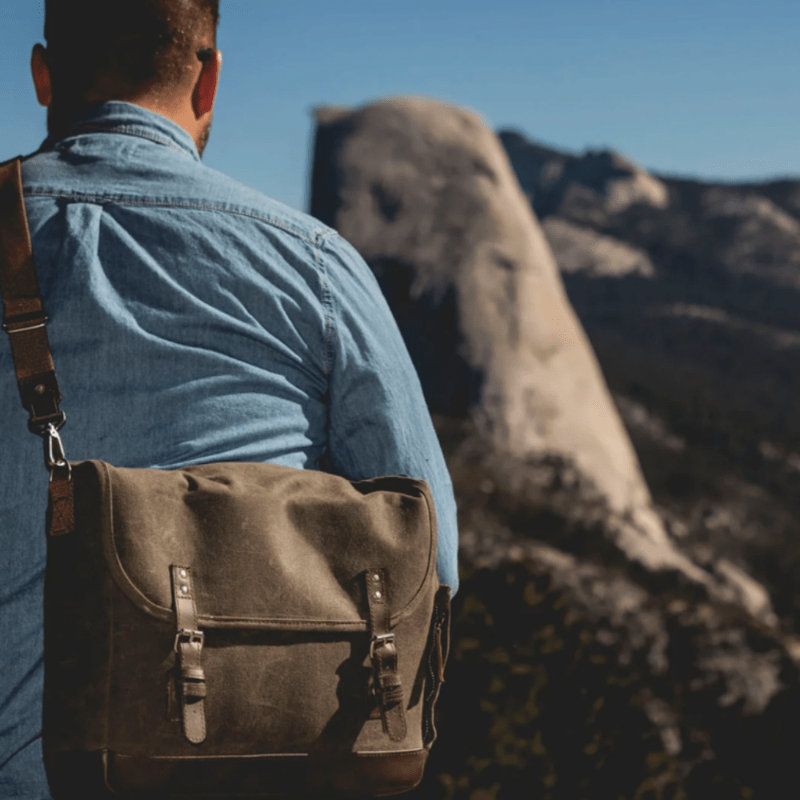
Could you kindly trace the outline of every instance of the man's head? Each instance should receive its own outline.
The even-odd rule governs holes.
[[[110,100],[126,100],[154,110],[178,122],[193,136],[201,153],[208,138],[221,58],[215,49],[220,0],[45,0],[45,36],[47,48],[35,45],[32,57],[32,71],[39,101],[48,107],[48,129],[51,136],[62,136],[70,118],[86,104]]]

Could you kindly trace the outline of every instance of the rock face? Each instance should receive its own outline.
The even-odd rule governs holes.
[[[637,286],[657,283],[662,267],[649,249],[602,227],[623,216],[663,213],[672,199],[667,184],[613,154],[592,154],[588,167],[576,156],[553,160],[538,145],[526,168],[544,186],[517,181],[500,141],[474,112],[429,100],[399,97],[356,110],[318,108],[310,213],[339,230],[364,256],[382,285],[419,372],[455,485],[461,527],[462,589],[456,599],[453,656],[441,702],[440,740],[418,797],[445,798],[545,797],[552,798],[780,798],[781,762],[800,729],[792,717],[799,693],[793,646],[778,625],[768,593],[732,558],[705,557],[683,543],[692,537],[691,525],[667,508],[655,513],[637,459],[586,337],[567,299],[548,239],[569,255],[572,277],[585,281],[635,281]],[[666,417],[631,394],[618,405],[637,432],[680,458],[688,446]],[[543,232],[528,200],[562,211],[546,218]]]
[[[553,252],[558,254],[558,266],[562,273],[585,273],[593,277],[619,277],[625,275],[637,275],[647,278],[655,277],[655,270],[647,252],[612,237],[603,235],[590,228],[569,221],[559,217],[551,216],[544,221],[542,228]]]
[[[528,142],[523,136],[512,131],[504,131],[499,136],[513,163],[515,171],[532,204],[542,215],[556,213],[587,224],[599,224],[607,215],[622,212],[635,205],[643,205],[663,209],[668,205],[668,191],[665,184],[618,154],[608,151],[589,151],[582,158]]]
[[[394,310],[416,362],[424,365],[431,340],[430,330],[448,344],[458,340],[463,370],[473,401],[469,410],[493,447],[517,459],[555,454],[575,463],[578,472],[621,518],[616,534],[628,551],[652,565],[677,566],[681,560],[654,513],[633,450],[607,390],[590,345],[566,297],[551,250],[522,192],[495,134],[472,112],[422,99],[402,98],[376,104],[354,113],[320,109],[312,215],[332,223],[371,264]],[[453,376],[440,369],[455,353],[443,352],[421,376],[433,410],[448,413],[465,410],[443,400],[454,395]],[[421,328],[416,322],[445,305],[452,306],[448,319]],[[333,186],[323,169],[342,176],[333,198],[324,196]],[[687,561],[679,566],[702,581],[703,577]]]
[[[578,176],[562,182],[556,196],[549,175],[565,163],[572,164],[575,177],[596,160],[592,152],[579,157],[543,147],[510,130],[499,133],[522,186],[542,224],[572,302],[589,335],[638,454],[657,504],[674,520],[682,550],[717,573],[720,558],[747,570],[768,587],[775,610],[790,631],[800,626],[800,602],[797,591],[800,557],[795,521],[800,513],[800,373],[797,369],[800,336],[800,181],[785,180],[758,184],[719,184],[652,176],[668,193],[667,205],[641,201],[624,209],[605,209],[593,219],[563,200],[571,190],[581,191]],[[625,268],[632,261],[608,256],[613,252],[640,252],[644,269]],[[646,420],[658,420],[659,433]]]

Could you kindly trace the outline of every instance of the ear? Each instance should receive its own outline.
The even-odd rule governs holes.
[[[43,106],[49,106],[52,101],[52,90],[50,72],[46,60],[46,51],[43,45],[37,43],[33,48],[31,58],[31,71],[38,101]]]
[[[212,111],[216,95],[222,61],[222,53],[218,50],[213,50],[211,56],[202,62],[201,71],[197,80],[192,97],[192,105],[195,116],[198,119]]]

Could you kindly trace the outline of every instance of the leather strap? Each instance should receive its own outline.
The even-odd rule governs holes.
[[[74,526],[73,489],[69,465],[64,456],[57,430],[64,424],[65,414],[58,408],[61,398],[45,326],[47,320],[41,299],[24,202],[21,175],[21,162],[18,158],[0,165],[0,292],[2,296],[3,318],[2,326],[9,336],[14,367],[22,404],[29,414],[28,426],[31,431],[44,437],[45,461],[51,472],[48,529],[52,536],[71,532]],[[54,442],[58,445],[59,454],[53,452]]]
[[[173,565],[171,570],[173,597],[176,613],[177,632],[175,640],[175,651],[178,655],[177,676],[184,734],[187,740],[195,744],[201,744],[206,739],[205,700],[207,689],[201,659],[204,636],[203,632],[198,629],[196,608],[190,567]]]
[[[437,591],[434,601],[434,612],[428,646],[427,660],[428,666],[428,687],[424,702],[423,727],[423,744],[428,751],[436,739],[437,735],[435,724],[434,709],[441,687],[444,682],[444,669],[448,656],[450,639],[449,632],[450,610],[450,586],[442,585]]]
[[[74,530],[75,525],[74,512],[73,482],[71,478],[71,472],[58,469],[52,471],[49,485],[48,528],[50,536],[57,536],[70,533]]]
[[[29,429],[41,435],[49,423],[58,428],[63,424],[64,415],[59,408],[61,396],[56,377],[45,326],[47,320],[41,299],[24,203],[21,178],[21,163],[19,158],[0,166],[0,286],[2,290],[3,328],[9,335],[15,371],[22,404],[30,414]]]
[[[390,609],[387,596],[385,569],[371,569],[364,572],[365,577],[371,639],[370,646],[370,653],[373,669],[373,684],[384,729],[392,741],[402,741],[406,736],[405,706],[402,687],[398,669],[398,657],[395,636],[390,630]]]

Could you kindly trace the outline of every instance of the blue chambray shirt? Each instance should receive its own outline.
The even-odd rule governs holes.
[[[451,483],[414,369],[390,311],[369,268],[349,243],[317,220],[266,197],[203,165],[190,135],[169,119],[127,102],[109,102],[89,107],[64,139],[46,144],[23,164],[24,193],[53,354],[68,422],[62,432],[69,459],[100,458],[118,466],[169,468],[214,461],[255,461],[331,471],[352,479],[399,473],[426,479],[432,487],[438,518],[440,579],[456,590],[457,527]],[[0,341],[0,414],[3,446],[0,467],[0,798],[50,798],[41,761],[42,597],[45,554],[44,517],[47,478],[40,441],[26,430],[27,415],[20,403],[5,334]]]

